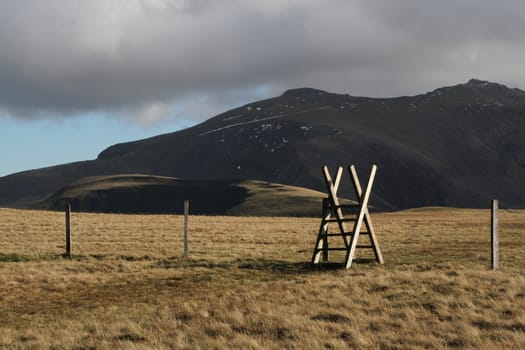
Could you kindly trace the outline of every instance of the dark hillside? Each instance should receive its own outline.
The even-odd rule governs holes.
[[[525,207],[525,92],[498,84],[472,79],[468,83],[438,89],[418,96],[381,99],[335,94],[313,89],[289,90],[279,97],[251,103],[216,116],[192,128],[139,141],[114,145],[103,151],[96,160],[37,170],[0,178],[0,206],[23,204],[48,196],[67,184],[86,176],[132,173],[143,173],[192,179],[257,179],[325,191],[319,168],[325,163],[330,166],[356,164],[362,178],[367,177],[370,165],[376,163],[379,167],[372,204],[382,209],[397,209],[430,205],[447,206],[486,207],[491,198],[500,198],[502,206]],[[349,179],[346,174],[342,185],[343,195],[351,195]]]
[[[63,210],[66,203],[70,203],[74,211],[117,213],[162,214],[183,214],[183,200],[190,200],[191,215],[233,215],[256,216],[318,216],[320,211],[320,203],[323,193],[297,187],[259,181],[239,181],[218,179],[212,180],[191,180],[135,174],[99,176],[82,179],[60,190],[44,202],[38,203],[35,207],[40,209]]]

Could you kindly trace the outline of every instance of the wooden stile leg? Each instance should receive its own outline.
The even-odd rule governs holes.
[[[381,252],[379,246],[372,223],[368,208],[365,208],[365,214],[364,220],[367,230],[369,233],[369,237],[377,262],[384,265],[384,260]],[[351,175],[354,188],[357,197],[360,198],[362,197],[362,190],[357,172],[354,165],[349,167],[349,171]],[[375,174],[377,169],[377,165],[373,165],[372,170],[370,175],[371,177],[373,173],[375,179]],[[370,181],[370,176],[368,180]]]
[[[357,244],[360,234],[361,227],[367,211],[368,202],[373,184],[377,167],[374,165],[371,171],[367,187],[364,193],[359,199],[360,203],[359,211],[357,220],[355,223],[351,240],[350,249],[348,250],[345,268],[350,268],[355,255]],[[355,185],[359,185],[359,181]]]
[[[323,198],[322,217],[321,223],[319,229],[315,247],[311,262],[312,265],[318,264],[320,259],[321,253],[322,251],[323,255],[323,261],[328,261],[328,239],[327,235],[328,231],[328,224],[327,220],[329,220],[331,215],[330,210],[328,198]]]

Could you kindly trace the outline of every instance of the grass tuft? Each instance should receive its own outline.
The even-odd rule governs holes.
[[[324,313],[313,316],[311,319],[313,319],[311,320],[330,322],[331,323],[348,323],[351,321],[350,318],[343,315],[332,313]]]

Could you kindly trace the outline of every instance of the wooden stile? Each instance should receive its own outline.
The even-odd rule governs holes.
[[[342,172],[342,167],[339,167],[334,181],[333,181],[327,166],[322,167],[322,171],[328,191],[328,198],[323,200],[323,206],[322,217],[317,239],[312,258],[312,265],[319,264],[321,252],[323,253],[323,261],[328,261],[328,252],[331,250],[342,250],[347,252],[344,264],[346,269],[350,268],[356,253],[356,249],[361,248],[373,249],[374,254],[378,263],[383,264],[384,262],[376,237],[368,209],[368,204],[377,168],[377,166],[373,165],[365,191],[363,193],[355,167],[353,165],[348,168],[352,179],[357,200],[355,204],[344,205],[340,203],[337,193],[340,184]],[[334,237],[337,236],[341,237],[345,247],[329,247],[329,237]],[[358,245],[359,236],[363,234],[369,235],[370,245]],[[337,223],[338,232],[329,232],[329,223]],[[357,213],[344,215],[343,209],[353,209],[357,209]],[[353,222],[352,230],[348,231],[345,223]],[[364,223],[366,231],[361,231]]]

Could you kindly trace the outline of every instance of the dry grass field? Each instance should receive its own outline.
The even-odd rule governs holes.
[[[347,349],[525,349],[525,211],[500,210],[501,269],[490,271],[490,214],[488,210],[443,209],[431,208],[372,215],[386,265],[356,262],[348,271],[326,267],[315,271],[308,267],[320,220],[309,218],[214,217],[189,216],[190,258],[183,260],[182,221],[181,216],[72,214],[73,259],[64,259],[64,213],[0,209],[0,349]]]

